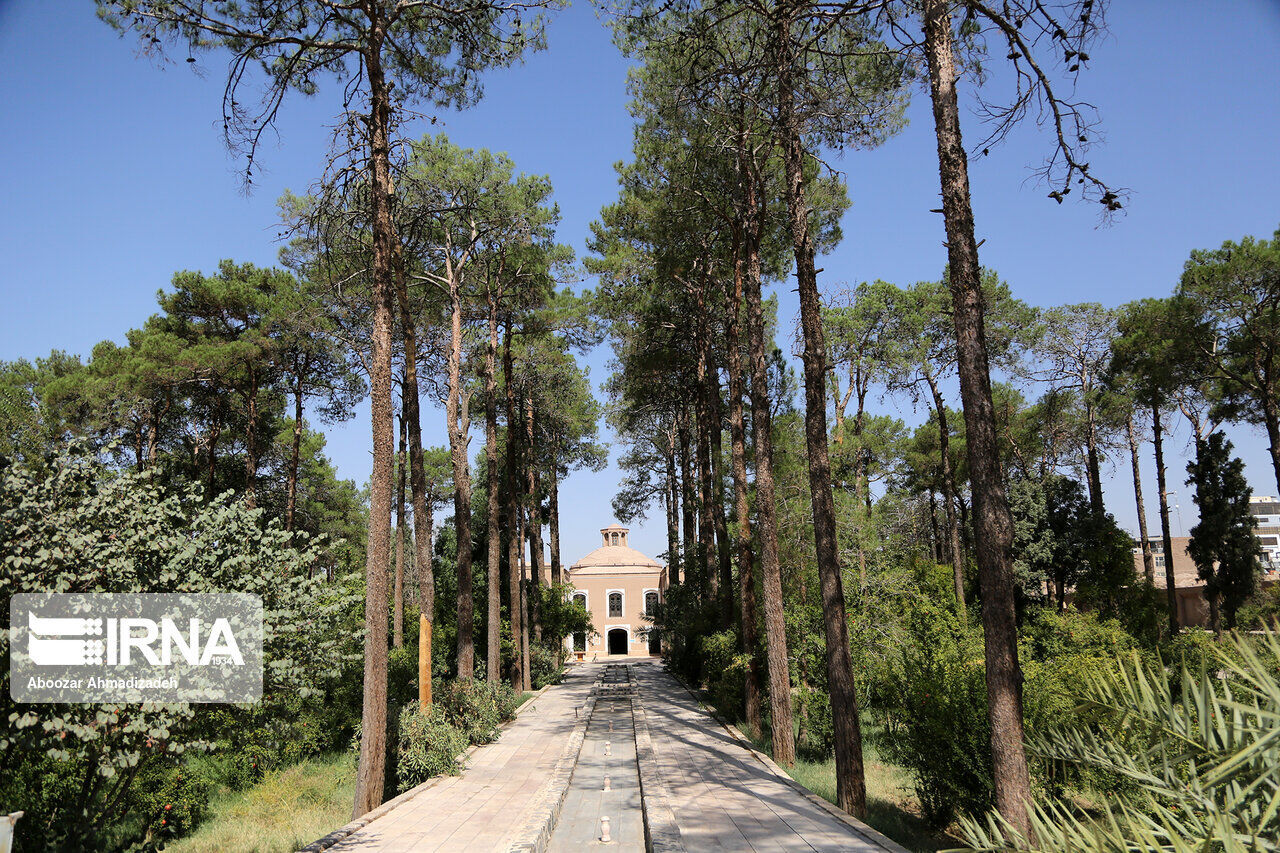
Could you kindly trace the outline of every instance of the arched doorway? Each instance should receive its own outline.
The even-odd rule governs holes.
[[[628,631],[624,628],[616,628],[608,630],[607,641],[608,654],[613,655],[626,655],[628,652]]]
[[[648,650],[651,655],[657,655],[661,654],[661,647],[659,631],[655,628],[649,630],[648,635]]]

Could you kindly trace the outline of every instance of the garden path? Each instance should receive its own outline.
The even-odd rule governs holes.
[[[373,851],[508,851],[521,841],[529,845],[519,849],[559,852],[597,848],[629,849],[637,843],[641,799],[631,770],[617,763],[646,762],[638,777],[657,781],[643,798],[674,819],[674,827],[654,835],[664,851],[904,851],[899,846],[803,790],[735,731],[720,724],[658,662],[611,657],[610,662],[630,664],[630,678],[643,709],[634,722],[620,700],[616,712],[597,707],[589,729],[580,715],[593,705],[592,687],[603,674],[603,663],[572,666],[564,682],[537,696],[495,743],[476,748],[461,775],[434,780],[328,849],[337,853],[369,853]],[[548,810],[549,792],[559,784],[555,807],[565,822],[529,844],[529,825],[539,825],[539,809]],[[618,753],[607,763],[616,794],[600,796],[594,775],[607,772],[599,757],[602,738],[619,743]],[[597,841],[591,810],[597,808],[611,816],[616,833],[614,844]],[[579,764],[576,778],[569,780],[564,757],[570,762]],[[633,748],[644,738],[644,750]]]

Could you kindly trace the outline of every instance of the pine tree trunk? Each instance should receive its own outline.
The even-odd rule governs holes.
[[[727,630],[733,626],[735,618],[734,588],[732,570],[731,545],[728,535],[725,511],[725,481],[723,469],[721,424],[723,419],[718,370],[713,362],[707,376],[706,392],[710,406],[710,445],[713,485],[711,494],[714,501],[712,509],[719,580],[719,598],[721,606],[721,627]]]
[[[297,488],[303,416],[303,378],[301,370],[298,370],[297,380],[294,390],[294,424],[288,473],[287,488],[285,530],[290,533],[294,529],[296,505]]]
[[[392,375],[392,339],[394,286],[392,280],[392,247],[396,240],[391,214],[390,146],[389,141],[390,105],[381,63],[382,41],[386,34],[380,21],[372,19],[369,47],[364,58],[371,102],[370,127],[371,198],[373,231],[373,304],[370,363],[371,415],[373,454],[366,566],[365,637],[361,742],[352,816],[359,817],[379,805],[383,797],[387,743],[387,579],[390,557],[393,432]]]
[[[814,245],[810,231],[803,170],[805,153],[794,108],[794,59],[791,52],[791,22],[780,15],[777,33],[778,63],[778,135],[783,154],[786,199],[796,267],[804,348],[802,354],[806,405],[805,430],[816,553],[822,602],[827,671],[835,741],[837,806],[856,817],[865,817],[866,801],[859,714],[849,646],[846,606],[841,575],[829,460],[826,415],[826,350],[821,318],[821,304],[817,286]]]
[[[1268,438],[1268,449],[1278,490],[1280,490],[1280,402],[1270,395],[1262,394],[1263,421]]]
[[[507,548],[509,610],[510,629],[515,652],[512,664],[511,679],[513,688],[519,691],[525,690],[528,684],[527,655],[526,651],[527,635],[523,619],[519,555],[521,545],[517,533],[518,489],[518,436],[511,342],[511,330],[509,322],[504,329],[503,358],[505,393],[506,437],[506,494],[505,517]]]
[[[406,505],[406,461],[407,425],[402,413],[399,423],[399,444],[396,462],[397,471],[395,545],[395,570],[393,592],[393,647],[402,648],[404,644],[403,617],[404,613],[404,536]]]
[[[696,558],[697,527],[696,529],[693,473],[688,422],[688,407],[682,407],[677,416],[679,443],[679,456],[681,479],[681,502],[682,536],[681,550],[683,570],[681,574],[683,582],[689,582]]]
[[[1169,516],[1163,448],[1163,431],[1159,405],[1152,405],[1153,423],[1153,441],[1155,454],[1160,517],[1165,564],[1166,595],[1171,635],[1177,635],[1180,626],[1178,614],[1173,550]]]
[[[245,440],[245,505],[251,509],[256,508],[256,477],[258,466],[257,420],[258,416],[258,377],[256,371],[251,371],[251,382],[247,397]]]
[[[943,556],[938,520],[936,495],[934,491],[931,487],[928,492],[931,532],[931,549],[934,562],[940,564]]]
[[[528,567],[525,560],[525,551],[521,545],[518,557],[518,572],[520,580],[520,601],[522,634],[521,640],[522,665],[524,676],[523,690],[530,690],[532,686],[531,677],[531,657],[530,626],[532,619],[529,597]],[[525,510],[523,506],[517,506],[517,542],[523,543],[526,536],[526,527]]]
[[[761,671],[757,647],[758,643],[751,516],[746,460],[746,439],[744,415],[745,378],[743,374],[740,327],[744,294],[744,259],[742,255],[741,225],[734,228],[734,282],[727,313],[726,340],[729,398],[729,416],[734,505],[737,528],[737,559],[739,570],[738,578],[742,647],[749,660],[744,683],[745,716],[749,736],[758,739],[763,731],[761,699]],[[672,517],[669,511],[669,529],[672,524]]]
[[[960,525],[957,518],[955,478],[949,452],[949,430],[945,406],[936,382],[930,374],[927,379],[931,392],[939,428],[939,444],[941,467],[941,481],[948,538],[948,545],[953,571],[953,586],[957,604],[957,611],[962,619],[968,619],[964,591],[964,553],[960,536]]]
[[[542,556],[541,518],[540,511],[540,474],[535,447],[535,410],[531,394],[525,403],[526,419],[526,453],[529,496],[527,516],[530,573],[528,578],[530,606],[530,621],[534,641],[540,642],[542,638],[540,606],[540,595]]]
[[[748,240],[745,284],[753,441],[755,453],[757,523],[754,530],[761,563],[765,634],[770,701],[772,757],[780,766],[789,767],[795,763],[795,752],[789,666],[778,544],[775,484],[773,470],[771,411],[767,363],[765,353],[765,326],[761,292],[760,235],[763,228],[756,200],[749,183],[747,205],[753,214]]]
[[[666,492],[665,496],[668,546],[667,552],[668,572],[668,581],[670,585],[678,585],[681,581],[681,557],[679,547],[679,481],[676,468],[676,441],[674,425],[669,431],[667,451],[665,456],[666,470]]]
[[[1087,429],[1086,434],[1086,459],[1090,506],[1091,512],[1094,518],[1100,521],[1105,515],[1105,507],[1100,475],[1100,456],[1097,446],[1096,414],[1092,402],[1086,404]]]
[[[713,511],[713,496],[714,492],[710,453],[710,433],[712,429],[708,401],[704,392],[706,369],[705,352],[700,354],[695,399],[695,428],[698,480],[698,565],[707,601],[714,602],[719,599],[719,570],[713,570],[715,550]]]
[[[983,300],[966,159],[961,137],[950,14],[948,0],[926,0],[924,7],[924,50],[927,62],[939,162],[962,401],[965,417],[986,654],[986,673],[996,805],[1002,816],[1024,837],[1029,833],[1028,807],[1031,795],[1023,738],[1022,673],[1019,667],[1011,554],[1012,526],[1000,463],[984,331]]]
[[[470,681],[474,674],[474,609],[472,583],[472,563],[470,517],[470,477],[468,451],[469,437],[463,424],[462,381],[462,314],[461,271],[453,268],[452,261],[446,257],[446,274],[449,284],[451,331],[448,370],[447,422],[454,482],[457,583],[456,615],[457,619],[457,679]]]
[[[1131,457],[1132,472],[1145,577],[1148,583],[1154,586],[1155,582],[1154,563],[1148,532],[1140,473],[1139,456],[1139,447],[1135,435],[1135,431],[1132,413],[1126,419],[1127,434]]]
[[[488,294],[488,340],[485,353],[484,370],[486,440],[487,542],[487,680],[495,685],[500,679],[501,655],[501,593],[500,566],[501,552],[499,476],[499,460],[497,436],[497,411],[496,356],[498,341],[497,302],[491,289]]]
[[[551,582],[558,585],[563,582],[560,547],[559,511],[558,490],[558,441],[552,445],[551,458],[548,473],[550,478],[548,504],[550,563]]]
[[[415,565],[418,577],[420,618],[419,625],[418,692],[420,713],[427,713],[432,703],[432,634],[435,600],[434,575],[431,551],[433,508],[428,499],[421,429],[419,389],[417,371],[416,323],[409,305],[402,246],[398,239],[393,242],[396,289],[403,337],[405,365],[403,381],[402,404],[405,418],[408,424],[410,488],[414,525]]]
[[[210,501],[216,497],[215,487],[216,467],[216,446],[220,438],[222,425],[220,417],[215,416],[210,424],[208,444],[208,453],[205,500]],[[141,455],[141,436],[139,436],[139,452]]]

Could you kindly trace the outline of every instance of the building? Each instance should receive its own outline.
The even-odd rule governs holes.
[[[628,529],[615,524],[601,529],[602,545],[589,553],[568,568],[566,582],[573,586],[572,598],[590,612],[596,634],[592,636],[576,635],[565,640],[572,653],[570,659],[591,661],[609,656],[648,656],[659,654],[658,632],[651,629],[651,618],[668,587],[668,572],[666,566],[628,546]]]
[[[1210,623],[1209,607],[1203,591],[1204,585],[1187,550],[1191,537],[1172,537],[1173,555],[1172,559],[1179,624],[1208,627]],[[1280,500],[1274,497],[1260,496],[1250,498],[1250,509],[1257,525],[1255,533],[1263,549],[1260,584],[1267,585],[1276,582],[1280,568]],[[1152,536],[1149,540],[1155,566],[1155,587],[1160,590],[1166,589],[1166,556],[1161,536]],[[1135,569],[1140,574],[1144,571],[1141,547],[1134,548]]]
[[[1257,525],[1255,532],[1263,548],[1263,569],[1274,571],[1280,570],[1280,499],[1272,496],[1255,496],[1250,498],[1250,511]]]
[[[1187,550],[1190,541],[1190,537],[1170,537],[1173,550],[1172,568],[1173,566],[1178,619],[1179,625],[1208,627],[1210,623],[1208,602],[1203,593],[1204,582],[1200,579],[1195,564]],[[1162,536],[1149,537],[1154,564],[1155,584],[1156,589],[1163,592],[1167,587],[1166,567],[1168,558],[1164,551]],[[1144,573],[1142,549],[1138,547],[1134,551],[1135,569],[1140,574]]]

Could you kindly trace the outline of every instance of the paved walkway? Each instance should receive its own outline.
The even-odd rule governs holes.
[[[366,853],[374,851],[474,851],[506,850],[514,833],[522,827],[536,791],[552,771],[576,722],[574,709],[584,704],[600,668],[594,665],[573,667],[562,684],[545,691],[495,742],[476,749],[461,776],[441,778],[431,787],[329,848],[333,853]]]
[[[881,851],[902,849],[884,845],[805,796],[701,709],[691,695],[655,661],[628,661],[643,707],[660,778],[685,851]],[[564,683],[545,692],[494,743],[475,750],[462,776],[443,778],[328,849],[340,853],[368,853],[372,851],[506,851],[538,807],[536,793],[551,776],[577,722],[574,709],[585,706],[594,680],[601,675],[602,665],[573,666]],[[619,700],[613,712],[606,697],[597,706],[560,814],[562,820],[545,849],[555,853],[593,848],[636,849],[643,843],[630,700]],[[596,840],[599,814],[610,814],[615,843],[601,846]],[[602,790],[606,769],[614,791],[606,795]],[[612,741],[611,756],[604,756],[603,740]]]
[[[657,664],[641,664],[632,668],[648,719],[654,749],[685,848],[694,851],[882,851],[887,848],[837,818],[793,788],[699,707],[691,695]]]

